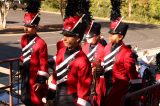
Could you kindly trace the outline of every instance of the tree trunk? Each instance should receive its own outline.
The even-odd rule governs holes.
[[[5,6],[3,3],[1,10],[1,16],[2,24],[2,28],[4,28],[5,30],[6,26],[6,22],[4,21],[6,21],[5,16],[5,11],[6,13]]]
[[[6,25],[7,17],[10,5],[10,2],[8,2],[4,1],[1,6],[0,11],[0,25],[3,26],[1,27],[5,29],[6,27]]]
[[[6,18],[4,14],[3,22],[2,26],[4,30],[6,27]]]
[[[2,16],[1,7],[0,10],[0,26],[2,26]]]
[[[65,16],[65,9],[67,4],[67,0],[60,0],[59,2],[60,6],[59,4],[61,14],[62,20],[62,22]]]
[[[129,2],[129,9],[128,7],[129,11],[128,13],[129,19],[131,17],[132,7],[132,0],[128,0]]]

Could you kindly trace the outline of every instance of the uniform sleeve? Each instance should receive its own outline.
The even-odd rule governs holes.
[[[48,82],[49,88],[49,90],[53,92],[56,91],[57,85],[56,81],[57,83],[57,79],[56,66],[58,65],[57,60],[57,56],[60,55],[58,50],[56,54],[54,57],[55,64],[55,68],[53,70],[52,77],[49,83]]]
[[[77,104],[83,106],[91,106],[89,102],[90,88],[91,88],[92,76],[91,67],[89,61],[85,62],[84,60],[83,63],[84,64],[81,64],[80,69],[78,71],[78,80],[77,91],[78,95],[77,93],[78,97]],[[79,62],[81,63],[83,62]]]
[[[127,53],[124,59],[124,66],[127,74],[130,80],[137,79],[138,77],[138,72],[136,71],[135,62],[132,56],[132,53]]]
[[[56,74],[54,70],[53,73],[49,78],[48,83],[48,89],[49,87],[48,91],[47,100],[53,100],[55,98],[56,94]]]
[[[56,91],[56,83],[57,79],[56,72],[54,69],[52,76],[51,78],[50,76],[50,79],[48,83],[50,91],[51,90],[52,91]]]
[[[55,68],[54,69],[52,74],[49,78],[48,83],[48,89],[49,87],[48,91],[47,100],[53,100],[54,99],[56,95],[56,91],[57,87],[56,84],[57,78]]]
[[[39,83],[43,83],[47,80],[49,76],[48,71],[48,60],[47,45],[45,44],[41,46],[39,52],[39,59],[40,63],[39,61],[40,66],[38,72],[37,71],[38,76],[37,79]]]

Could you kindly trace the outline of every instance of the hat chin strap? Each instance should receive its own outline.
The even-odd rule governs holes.
[[[74,26],[71,31],[73,31],[82,19],[85,15],[84,13]]]
[[[32,24],[38,15],[40,13],[37,13],[33,19],[32,18],[31,24]]]
[[[88,32],[87,34],[88,36],[93,25],[94,21],[92,21]]]

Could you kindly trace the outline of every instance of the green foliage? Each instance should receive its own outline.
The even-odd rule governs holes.
[[[121,10],[121,14],[126,18],[123,19],[130,21],[137,21],[145,23],[160,24],[160,0],[122,0],[123,2]],[[111,7],[110,0],[90,0],[91,2],[91,6],[90,11],[91,11],[93,16],[104,17],[108,17],[109,19],[110,15]],[[53,8],[57,10],[59,9],[59,4],[60,4],[58,0],[45,0],[42,4],[42,8]],[[128,7],[129,1],[131,1],[132,7],[131,17],[128,17],[129,11],[128,12]]]
[[[42,1],[41,6],[42,9],[46,11],[54,11],[55,12],[56,10],[56,13],[59,9],[59,2],[56,0],[44,0],[46,1]]]
[[[97,16],[104,17],[108,17],[110,14],[111,9],[110,0],[91,0],[91,8],[90,9],[92,13],[92,15]]]
[[[125,2],[123,6],[121,12],[122,10],[123,16],[125,16],[127,20],[136,21],[142,22],[145,23],[160,24],[160,0],[132,0],[132,13],[131,17],[128,17],[128,1]]]
[[[59,4],[58,0],[46,0],[42,2],[42,5],[46,5],[48,8],[52,8],[59,9]]]
[[[150,12],[150,16],[156,19],[160,19],[160,0],[150,0],[149,11]]]

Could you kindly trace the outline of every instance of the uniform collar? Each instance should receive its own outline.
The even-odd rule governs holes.
[[[118,47],[124,43],[121,41],[111,46],[111,51],[113,51]]]
[[[81,49],[79,46],[77,48],[70,50],[67,48],[66,47],[65,55],[65,59],[74,53]]]
[[[90,44],[89,47],[89,51],[93,51],[92,50],[98,43],[94,44]]]
[[[28,35],[27,38],[28,42],[29,42],[34,39],[37,35],[38,34],[33,34],[35,35]]]

